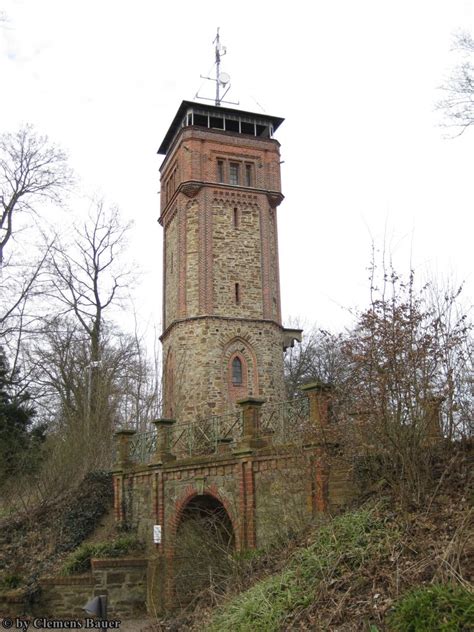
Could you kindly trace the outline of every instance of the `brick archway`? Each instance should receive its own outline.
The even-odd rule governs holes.
[[[222,359],[223,382],[226,386],[228,404],[234,405],[236,399],[242,398],[246,396],[258,396],[259,390],[257,360],[255,352],[249,341],[238,335],[226,343],[224,348]],[[242,368],[245,374],[242,386],[233,386],[232,381],[231,361],[234,357],[238,357],[242,363]]]
[[[172,557],[174,553],[176,542],[178,529],[187,505],[194,499],[201,496],[207,496],[212,498],[222,506],[228,517],[232,527],[236,550],[240,550],[241,545],[240,538],[240,530],[238,527],[237,521],[228,501],[218,490],[216,486],[212,486],[199,490],[195,487],[190,485],[181,497],[175,504],[175,509],[174,513],[170,519],[168,525],[169,530],[166,547],[168,556]]]
[[[175,504],[175,510],[168,522],[165,543],[166,572],[164,585],[165,589],[165,603],[170,604],[176,603],[177,596],[182,593],[180,586],[180,572],[182,568],[178,553],[179,528],[185,518],[186,510],[196,499],[210,499],[222,509],[232,532],[231,537],[235,550],[240,550],[240,531],[237,527],[236,519],[227,499],[221,495],[216,486],[211,486],[198,489],[194,486],[189,485],[182,496]],[[208,542],[212,542],[211,535]]]

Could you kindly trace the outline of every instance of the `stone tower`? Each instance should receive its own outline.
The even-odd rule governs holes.
[[[164,229],[163,306],[164,415],[180,422],[192,421],[231,411],[237,400],[249,396],[275,402],[285,399],[283,376],[283,349],[299,337],[300,331],[283,329],[281,319],[277,227],[277,207],[283,199],[281,192],[279,143],[271,136],[284,119],[216,106],[183,101],[158,151],[165,156],[161,169],[161,209],[160,222]]]

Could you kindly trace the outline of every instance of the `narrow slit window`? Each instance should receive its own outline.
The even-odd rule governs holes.
[[[236,304],[239,304],[240,302],[240,288],[239,283],[235,283],[235,300]]]
[[[236,206],[233,210],[233,224],[235,229],[239,228],[238,227],[238,209]]]
[[[232,384],[235,385],[242,385],[242,364],[241,360],[237,357],[235,357],[232,362]]]
[[[250,164],[246,164],[245,167],[245,172],[246,186],[248,187],[252,187],[253,185],[253,172],[252,165]]]
[[[223,183],[224,181],[224,161],[218,159],[217,164],[217,179],[219,183]]]
[[[230,163],[229,168],[229,183],[232,185],[239,185],[239,166],[241,166],[237,163]]]

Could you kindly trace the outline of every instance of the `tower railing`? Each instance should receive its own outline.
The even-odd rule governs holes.
[[[212,454],[218,451],[219,444],[225,441],[231,446],[236,443],[242,433],[242,414],[240,410],[236,412],[212,417],[188,423],[177,423],[172,429],[170,435],[170,451],[177,457],[198,456]]]
[[[260,435],[263,437],[271,437],[273,444],[282,443],[291,443],[297,435],[305,432],[308,428],[308,423],[310,419],[310,409],[308,397],[300,397],[291,400],[280,402],[269,402],[264,404],[261,409],[260,424]]]
[[[154,431],[137,433],[130,439],[129,455],[130,461],[137,463],[149,463],[156,451],[157,441],[157,433]]]
[[[288,401],[263,403],[263,400],[242,400],[242,409],[231,413],[213,416],[187,423],[176,423],[172,420],[160,420],[154,423],[164,425],[160,430],[161,440],[155,431],[140,433],[131,433],[128,439],[128,460],[133,463],[151,463],[158,452],[174,459],[180,459],[228,452],[239,445],[240,440],[245,440],[244,434],[249,432],[264,445],[277,445],[299,443],[310,435],[314,435],[316,428],[312,421],[311,402],[309,397],[305,396]],[[250,415],[251,425],[246,429],[245,415]],[[247,406],[257,407],[255,418]]]
[[[170,427],[166,437],[166,449],[176,457],[181,458],[213,454],[219,450],[219,446],[224,444],[231,448],[235,445],[242,433],[242,411],[206,418],[187,423],[177,423]],[[129,440],[128,455],[129,460],[134,463],[148,463],[152,461],[156,453],[158,440],[156,430],[132,434]]]

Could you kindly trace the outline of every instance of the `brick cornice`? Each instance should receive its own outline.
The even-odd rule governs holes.
[[[210,181],[205,181],[190,180],[181,182],[167,204],[163,209],[158,221],[162,226],[167,223],[170,210],[176,202],[177,197],[181,192],[188,198],[193,198],[200,192],[203,187],[209,187],[226,191],[230,191],[243,192],[255,194],[262,194],[266,196],[271,206],[276,207],[283,201],[284,195],[278,191],[270,191],[265,189],[219,183]]]
[[[244,323],[254,323],[269,324],[273,325],[283,332],[284,327],[276,321],[272,319],[244,318],[205,314],[205,315],[194,316],[192,317],[174,320],[165,330],[160,337],[160,341],[164,342],[164,340],[175,326],[187,322],[203,320],[234,321]]]

